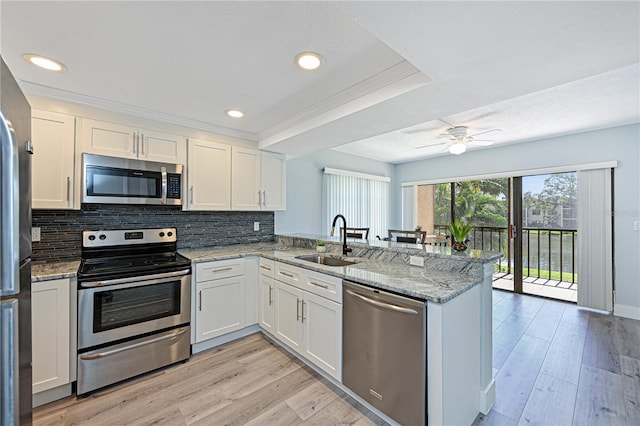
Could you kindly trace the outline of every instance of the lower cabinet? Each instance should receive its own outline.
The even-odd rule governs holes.
[[[262,275],[259,275],[259,281],[260,307],[259,312],[260,316],[259,321],[262,328],[274,334],[275,318],[275,283],[273,278]]]
[[[47,281],[32,282],[32,372],[33,394],[55,388],[70,382],[70,320],[70,279],[58,279]]]
[[[295,351],[338,380],[341,380],[342,372],[342,305],[326,298],[313,293],[276,280],[275,288],[275,337]]]
[[[232,260],[216,261],[196,264],[195,271],[195,296],[194,300],[195,318],[195,344],[241,329],[245,327],[245,290],[244,259],[234,259]]]

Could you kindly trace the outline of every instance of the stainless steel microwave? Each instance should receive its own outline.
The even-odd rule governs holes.
[[[83,170],[82,203],[136,204],[167,205],[182,205],[182,178],[183,166],[179,165],[112,157],[90,154],[83,154]]]

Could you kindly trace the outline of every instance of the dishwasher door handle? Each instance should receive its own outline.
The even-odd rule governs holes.
[[[382,308],[395,311],[400,313],[413,314],[417,315],[418,311],[408,308],[392,304],[381,302],[364,296],[354,292],[346,288],[345,292],[352,296],[354,296],[372,305]]]

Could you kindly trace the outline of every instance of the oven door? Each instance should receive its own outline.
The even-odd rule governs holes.
[[[81,283],[78,290],[78,349],[84,349],[189,323],[190,319],[190,295],[191,271],[187,269],[182,271],[138,277],[92,282]]]

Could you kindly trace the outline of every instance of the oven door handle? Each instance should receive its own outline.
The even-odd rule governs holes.
[[[166,340],[174,339],[180,335],[185,333],[188,329],[187,327],[184,327],[169,335],[158,337],[145,341],[137,343],[127,346],[107,351],[94,354],[80,355],[80,360],[93,360],[102,358],[126,351],[134,349],[151,344]]]
[[[168,273],[131,277],[108,280],[88,282],[84,282],[80,284],[80,288],[92,288],[122,284],[133,283],[140,283],[140,285],[147,285],[149,280],[160,280],[169,281],[178,277],[187,275],[191,273],[190,269],[182,270]]]

